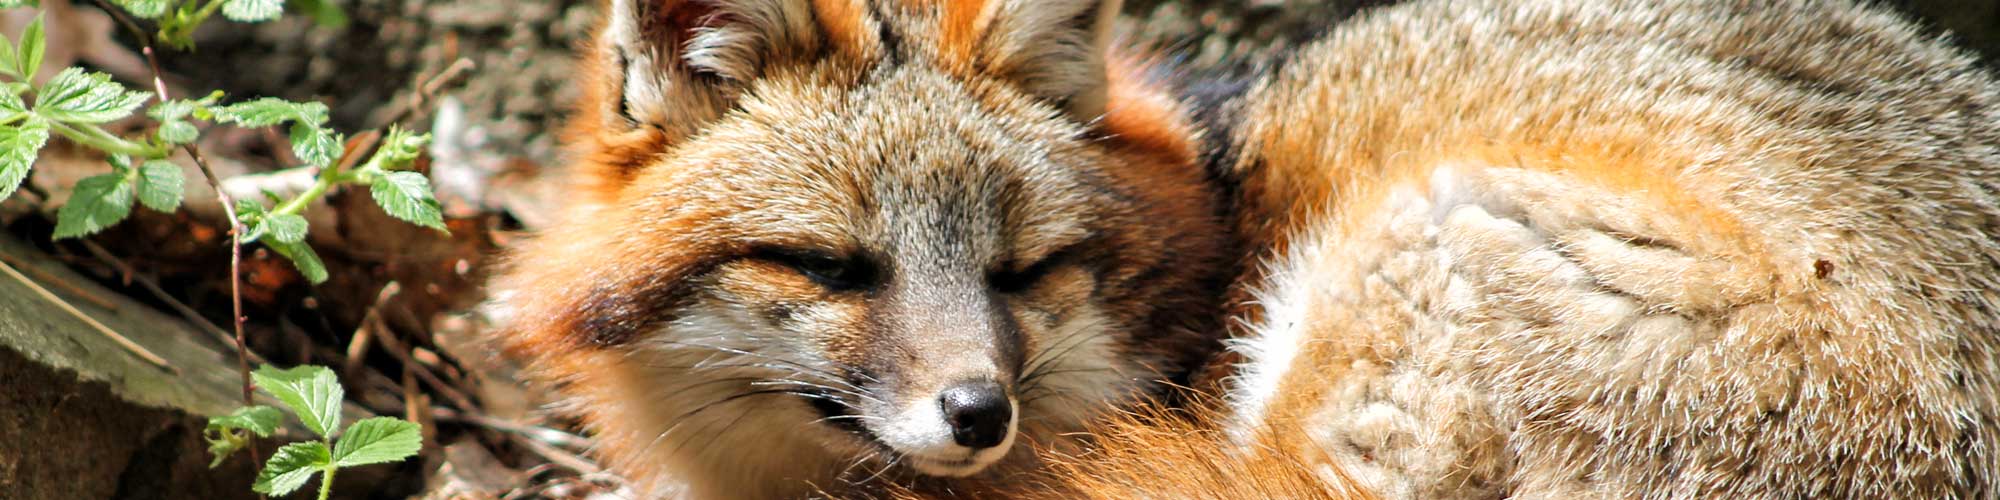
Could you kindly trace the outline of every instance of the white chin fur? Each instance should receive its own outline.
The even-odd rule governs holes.
[[[903,456],[903,461],[913,469],[926,475],[948,477],[966,477],[977,473],[1006,457],[1018,433],[1018,423],[1021,417],[1018,402],[1010,400],[1011,416],[1005,438],[998,446],[976,450],[954,443],[950,430],[936,404],[917,404],[889,420],[889,424],[874,430],[882,443]]]
[[[1006,438],[997,446],[976,451],[964,458],[954,459],[935,459],[915,454],[907,454],[905,460],[913,469],[926,475],[948,477],[964,477],[973,475],[996,463],[1006,456],[1017,434],[1013,424],[1019,420],[1017,415],[1014,422],[1010,422]]]

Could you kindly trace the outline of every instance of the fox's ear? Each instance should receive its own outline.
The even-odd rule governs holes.
[[[853,37],[859,29],[830,29],[815,18],[830,15],[829,21],[848,24],[870,22],[860,18],[856,0],[609,0],[606,22],[595,48],[604,79],[599,102],[604,119],[623,122],[610,124],[614,129],[652,127],[663,131],[670,143],[691,134],[726,110],[734,96],[771,65],[817,56],[828,43],[849,50],[859,43],[851,40],[829,40],[828,35]]]
[[[1062,105],[1074,118],[1088,123],[1104,112],[1106,90],[1105,53],[1122,0],[945,0],[940,37],[947,60],[980,72],[1009,80],[1028,92]]]

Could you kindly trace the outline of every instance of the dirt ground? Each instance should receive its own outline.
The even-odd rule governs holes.
[[[577,92],[570,53],[595,24],[595,2],[538,0],[354,0],[342,2],[352,22],[344,27],[317,26],[301,15],[254,26],[212,20],[198,35],[198,51],[161,53],[164,70],[178,91],[221,89],[236,97],[271,96],[328,103],[336,127],[350,132],[383,128],[392,120],[436,135],[428,168],[451,222],[450,238],[387,219],[363,194],[338,194],[313,211],[314,243],[335,271],[331,282],[311,288],[279,258],[253,251],[245,265],[245,300],[252,348],[278,364],[315,363],[338,367],[357,402],[383,415],[413,415],[435,431],[436,444],[409,474],[422,474],[432,498],[583,498],[617,491],[617,483],[583,457],[584,442],[563,418],[532,411],[543,399],[521,386],[474,338],[487,326],[477,310],[484,278],[506,243],[541,224],[561,194],[543,176],[560,170],[562,159],[554,131]],[[50,243],[46,205],[0,210],[0,228],[163,310],[171,305],[133,282],[132,270],[218,325],[229,318],[226,239],[211,207],[170,215],[146,213],[92,240],[122,261],[108,264],[74,242]],[[1181,54],[1185,65],[1209,66],[1275,53],[1385,0],[1131,0],[1124,22],[1132,40]],[[2000,2],[1949,0],[1890,1],[1992,58],[2000,52]],[[281,134],[230,131],[203,139],[226,176],[273,170],[288,163]],[[81,426],[102,428],[101,445],[184,447],[192,438],[186,430],[119,429],[119,416],[90,417],[90,408],[71,408]],[[33,190],[53,204],[75,174],[101,168],[89,158],[38,164]],[[167,497],[206,498],[214,489],[189,489]],[[0,426],[17,406],[0,394]],[[347,489],[342,494],[360,498],[396,495]],[[132,37],[114,32],[116,40],[132,48]],[[11,463],[0,456],[0,478]]]

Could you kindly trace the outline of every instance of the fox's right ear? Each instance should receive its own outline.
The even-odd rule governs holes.
[[[673,138],[683,137],[725,111],[737,92],[772,64],[820,56],[826,48],[845,56],[864,57],[875,45],[864,38],[876,32],[860,0],[611,0],[593,56],[604,59],[606,98],[600,104],[614,107],[604,117],[623,121],[626,127],[657,127]]]
[[[611,0],[595,56],[606,59],[603,85],[610,91],[598,105],[611,107],[603,118],[624,122],[605,124],[620,128],[659,128],[676,140],[725,111],[730,94],[755,75],[766,61],[809,53],[817,48],[818,37],[809,5],[803,0],[734,0],[725,2],[697,0]]]
[[[586,75],[591,77],[573,133],[586,135],[570,141],[590,149],[600,170],[588,178],[601,187],[614,187],[627,181],[634,165],[625,164],[655,154],[697,132],[728,110],[740,92],[773,65],[827,56],[868,58],[879,50],[874,22],[860,0],[608,0],[600,33],[585,55]]]

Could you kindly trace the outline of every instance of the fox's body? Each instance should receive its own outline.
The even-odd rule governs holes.
[[[1016,440],[1057,457],[1046,479],[1062,497],[1230,498],[1340,496],[1363,490],[1394,498],[1609,498],[1994,497],[2000,474],[2000,357],[2000,87],[1968,58],[1890,14],[1841,2],[1426,2],[1371,11],[1220,98],[1169,98],[1175,84],[1100,50],[1110,4],[1050,0],[617,2],[589,60],[596,83],[576,122],[581,194],[568,220],[522,251],[508,279],[511,350],[575,401],[612,465],[654,493],[699,497],[790,496],[887,477],[976,475],[984,487],[1023,488],[1009,473],[1040,465]],[[1079,443],[1069,433],[1183,375],[1222,344],[1226,329],[1236,338],[1215,367],[1213,419],[1129,419]]]
[[[1248,296],[1212,435],[1115,429],[1110,451],[1065,467],[1060,476],[1104,498],[1338,496],[1354,485],[1388,498],[1989,498],[2000,495],[2000,385],[2000,87],[1970,56],[1924,35],[1896,14],[1841,2],[1439,1],[1374,10],[1307,46],[1217,110],[1222,165],[1240,184],[1238,227],[1261,264],[1240,283]]]

